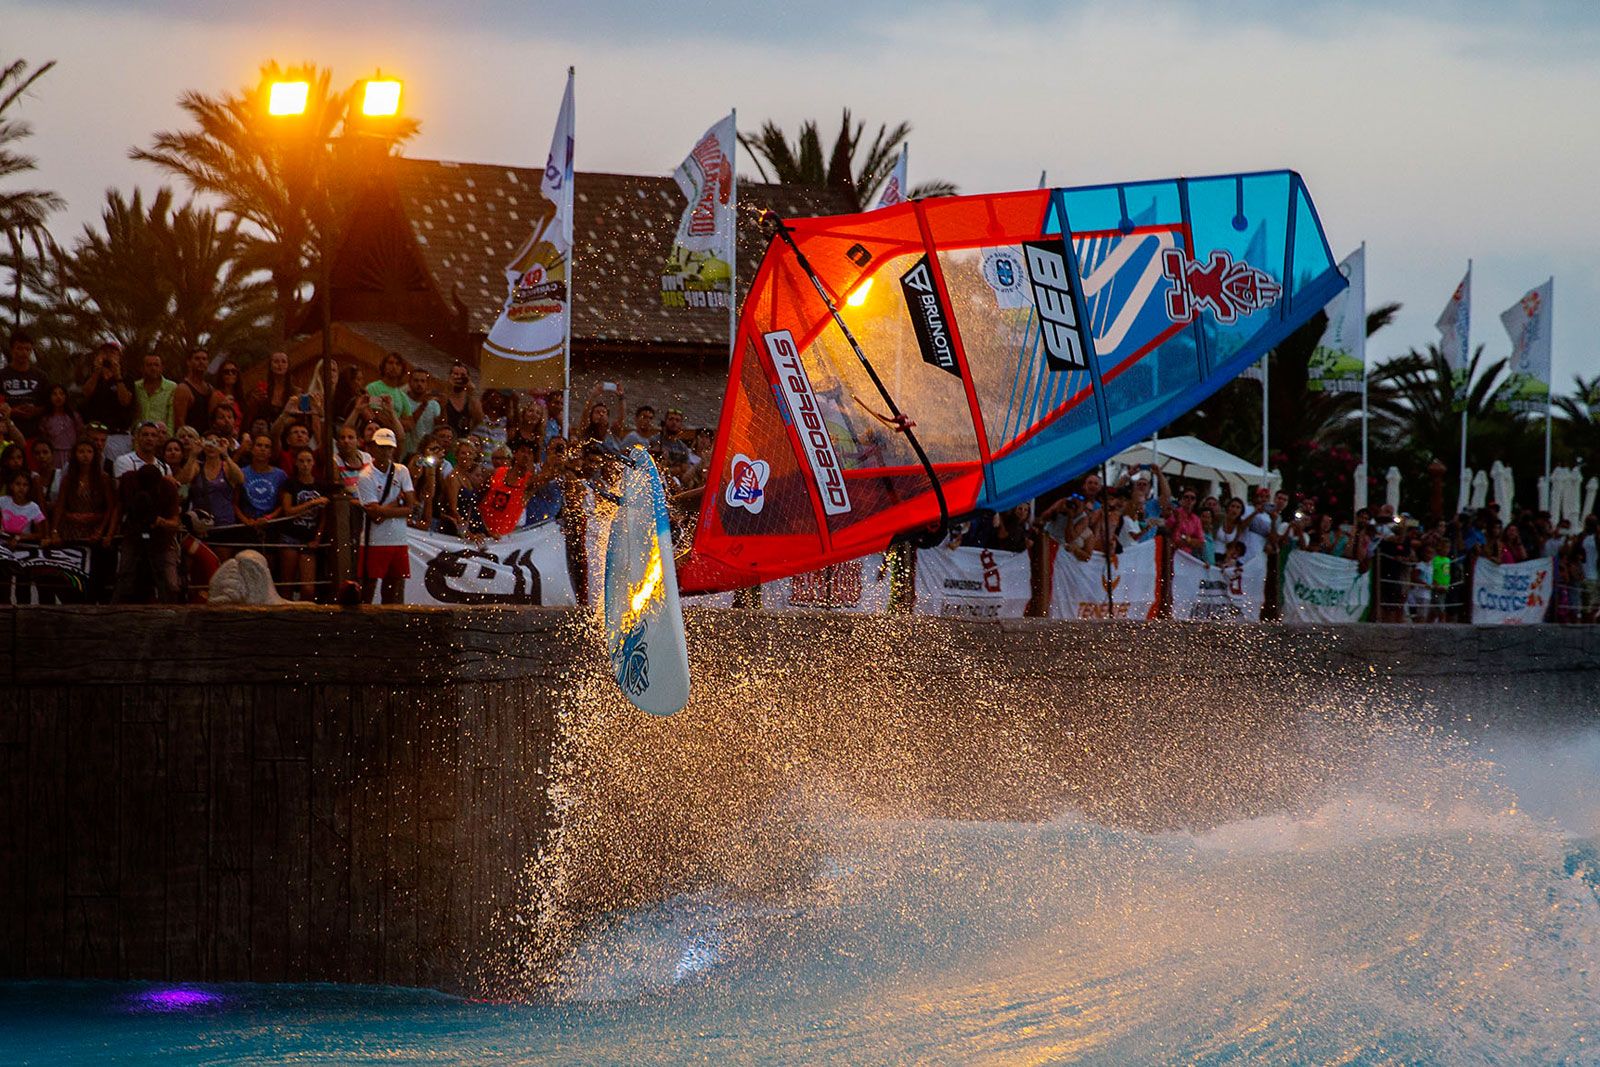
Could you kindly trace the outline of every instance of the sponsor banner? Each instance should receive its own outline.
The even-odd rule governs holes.
[[[1182,249],[1172,248],[1162,252],[1162,273],[1171,285],[1166,295],[1165,308],[1169,319],[1175,323],[1189,323],[1206,309],[1219,324],[1232,325],[1242,316],[1248,316],[1278,303],[1283,288],[1271,275],[1245,261],[1234,262],[1230,252],[1224,249],[1212,250],[1208,261],[1190,259]]]
[[[1259,553],[1247,562],[1236,562],[1225,565],[1209,565],[1185,551],[1174,553],[1171,580],[1173,618],[1190,621],[1227,622],[1259,622],[1263,605],[1267,566],[1266,554]]]
[[[559,522],[551,521],[515,531],[499,539],[480,544],[437,533],[407,529],[411,572],[406,584],[406,601],[411,604],[470,605],[497,604],[572,606],[576,601],[568,569],[564,534]]]
[[[734,157],[737,141],[734,114],[728,116],[706,131],[673,176],[688,202],[678,226],[676,237],[661,277],[662,303],[666,308],[713,308],[727,311],[732,298],[736,208],[734,181]]]
[[[1285,558],[1282,587],[1282,614],[1284,623],[1342,624],[1366,621],[1369,616],[1372,586],[1371,574],[1363,573],[1356,561],[1320,553],[1292,551]]]
[[[89,578],[92,551],[88,546],[72,545],[41,546],[34,544],[7,545],[0,541],[0,575],[50,583],[65,583],[76,589],[83,589]]]
[[[1477,625],[1494,624],[1535,624],[1543,621],[1550,601],[1553,588],[1553,561],[1547,557],[1513,564],[1496,564],[1484,559],[1477,559],[1473,575],[1472,598],[1472,622]]]
[[[1159,538],[1131,546],[1114,557],[1109,572],[1103,554],[1093,553],[1088,561],[1080,561],[1069,553],[1058,551],[1055,557],[1051,594],[1050,617],[1061,619],[1146,619],[1154,617],[1159,605]]]
[[[1307,391],[1360,393],[1365,373],[1366,318],[1363,247],[1356,250],[1339,265],[1350,285],[1327,305],[1328,324],[1311,357],[1308,367]]]
[[[1031,567],[1028,553],[963,547],[920,550],[916,553],[916,613],[974,620],[991,620],[1022,617],[1031,594]]]
[[[571,304],[572,194],[574,147],[574,78],[570,69],[538,199],[532,206],[535,216],[532,230],[504,270],[509,291],[504,306],[481,348],[482,388],[566,389],[566,333]]]
[[[888,610],[890,595],[889,571],[883,554],[874,555],[826,567],[819,570],[764,584],[762,588],[762,605],[768,611],[819,611],[882,614]]]
[[[961,374],[955,355],[946,314],[940,300],[930,266],[929,257],[925,255],[899,279],[902,291],[918,342],[923,361],[959,378]]]
[[[1541,286],[1527,293],[1500,318],[1513,344],[1508,364],[1509,377],[1500,395],[1502,407],[1510,412],[1548,414],[1550,403],[1552,302],[1553,278]]]
[[[791,333],[785,329],[764,334],[763,338],[778,379],[781,394],[787,406],[804,454],[818,488],[824,512],[829,515],[850,513],[852,509],[840,462],[831,437],[825,427],[812,385]]]
[[[905,145],[894,167],[886,181],[876,207],[883,208],[904,202],[908,194],[907,177],[909,146]]]
[[[1452,374],[1455,400],[1458,405],[1465,402],[1468,387],[1467,376],[1470,365],[1470,336],[1471,270],[1470,264],[1466,274],[1459,284],[1436,322],[1436,327],[1440,334],[1440,349]]]

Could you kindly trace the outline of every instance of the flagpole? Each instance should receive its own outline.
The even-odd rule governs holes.
[[[739,228],[738,218],[737,169],[738,148],[737,111],[736,107],[731,110],[734,139],[730,176],[730,202],[732,206],[732,227],[729,262],[730,274],[729,305],[729,365],[731,369],[737,341],[737,244]]]
[[[576,253],[575,240],[568,241],[567,258],[567,306],[565,315],[563,405],[561,424],[563,437],[570,436],[570,423],[572,324],[575,308],[575,265]],[[567,225],[573,227],[573,235],[575,239],[574,193],[576,172],[575,152],[572,174],[566,185],[565,219]],[[569,83],[574,87],[574,114],[571,136],[575,145],[575,66],[568,66]]]
[[[1362,271],[1361,315],[1358,334],[1354,341],[1361,346],[1362,377],[1361,382],[1361,476],[1360,497],[1364,505],[1367,497],[1366,484],[1369,475],[1369,409],[1368,374],[1365,351],[1366,321],[1365,250],[1364,240],[1360,247],[1360,259]]]
[[[1265,355],[1261,359],[1263,397],[1262,406],[1262,431],[1263,435],[1262,460],[1263,486],[1267,482],[1269,463],[1269,356]]]
[[[1470,314],[1472,261],[1469,257],[1463,305],[1466,317],[1463,344],[1463,380],[1459,462],[1458,467],[1459,477],[1464,479],[1466,475],[1468,428],[1468,403],[1470,395],[1470,335],[1471,313]]]
[[[1552,410],[1553,388],[1547,383],[1546,423],[1544,461],[1544,473],[1547,488],[1550,480],[1552,457]],[[1550,346],[1551,356],[1545,373],[1551,384],[1555,381],[1553,350],[1553,275],[1547,283],[1550,296],[1550,305],[1548,309],[1548,321],[1551,328]]]

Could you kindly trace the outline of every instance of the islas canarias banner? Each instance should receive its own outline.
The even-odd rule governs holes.
[[[1527,293],[1501,315],[1501,321],[1512,342],[1508,379],[1502,393],[1502,402],[1508,411],[1544,415],[1549,411],[1552,355],[1551,338],[1553,283],[1552,279]]]
[[[737,137],[734,114],[730,114],[705,132],[672,176],[688,201],[660,280],[664,308],[715,308],[727,312],[732,298],[736,220],[735,155]]]
[[[1313,392],[1360,393],[1365,372],[1365,351],[1366,319],[1363,246],[1352,253],[1338,267],[1350,284],[1326,308],[1328,323],[1309,361],[1307,389]]]
[[[574,124],[574,74],[570,69],[543,176],[532,229],[505,268],[508,291],[504,306],[482,346],[481,372],[484,388],[551,390],[566,388],[568,360],[567,344],[571,309],[571,270],[573,235]]]

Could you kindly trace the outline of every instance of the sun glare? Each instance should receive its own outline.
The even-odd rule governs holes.
[[[851,307],[860,307],[864,305],[873,283],[873,279],[868,277],[847,297],[846,304]]]

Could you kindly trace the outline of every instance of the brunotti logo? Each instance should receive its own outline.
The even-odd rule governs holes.
[[[815,395],[791,333],[785,329],[763,334],[763,339],[777,375],[780,389],[791,411],[804,454],[811,469],[821,497],[824,512],[829,515],[850,513],[852,509],[836,450],[822,419]]]
[[[960,377],[947,321],[932,276],[928,257],[924,256],[899,279],[924,362]]]
[[[1070,277],[1060,241],[1033,241],[1023,243],[1024,256],[1035,305],[1039,314],[1042,341],[1045,349],[1047,365],[1054,371],[1086,369],[1085,347],[1076,317]]]
[[[1226,250],[1213,250],[1206,265],[1188,258],[1182,249],[1166,249],[1162,255],[1162,272],[1171,285],[1166,295],[1167,318],[1176,323],[1191,322],[1202,308],[1209,308],[1219,324],[1232,324],[1240,317],[1276,304],[1281,294],[1281,286],[1267,273],[1244,262],[1235,263]]]
[[[764,507],[765,497],[764,489],[770,474],[769,464],[763,460],[754,460],[740,452],[733,457],[728,481],[724,495],[725,503],[730,507],[741,507],[753,514],[759,514]]]

